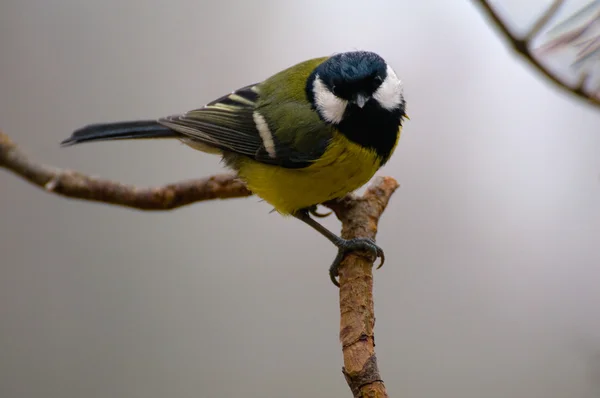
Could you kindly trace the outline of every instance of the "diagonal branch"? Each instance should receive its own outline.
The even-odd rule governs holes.
[[[143,210],[168,210],[205,200],[246,197],[252,194],[234,175],[219,175],[202,179],[186,181],[155,188],[144,188],[93,178],[77,172],[57,169],[39,164],[29,159],[6,134],[0,133],[0,168],[5,168],[35,185],[53,193],[68,197],[106,203]],[[355,397],[387,397],[387,392],[379,374],[374,347],[374,343],[373,260],[357,253],[348,255],[342,263],[340,269],[340,338],[342,345],[344,364],[343,373]],[[347,239],[358,237],[375,238],[378,222],[392,195],[399,185],[392,177],[381,177],[374,180],[363,196],[359,197],[351,195],[325,204],[333,210],[342,223],[342,236]]]
[[[534,56],[531,48],[531,44],[540,32],[556,14],[561,5],[563,5],[564,0],[554,0],[550,6],[534,24],[527,34],[520,38],[510,30],[505,22],[491,5],[489,0],[473,0],[473,2],[479,6],[487,18],[499,29],[501,34],[508,40],[515,52],[519,54],[549,81],[564,91],[576,96],[594,106],[600,107],[600,98],[593,93],[587,91],[584,84],[569,84],[553,73]],[[580,81],[587,80],[582,77]]]

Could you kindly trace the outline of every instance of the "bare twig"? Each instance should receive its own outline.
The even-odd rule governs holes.
[[[564,0],[554,0],[548,9],[542,15],[533,25],[530,29],[530,31],[525,35],[524,40],[527,42],[531,42],[548,23],[551,19],[558,11],[560,7],[564,4]]]
[[[67,197],[100,202],[143,210],[168,210],[206,200],[246,197],[252,194],[246,187],[244,183],[240,181],[233,175],[217,175],[202,179],[184,181],[160,187],[143,188],[91,177],[74,171],[58,169],[36,163],[30,160],[5,133],[0,132],[0,166],[9,170],[47,191]]]
[[[142,188],[94,178],[72,171],[61,170],[38,164],[27,157],[8,136],[0,132],[0,167],[5,168],[43,189],[67,197],[100,202],[143,210],[168,210],[205,200],[246,197],[252,194],[244,184],[231,175],[220,175],[207,178],[182,182],[154,188]],[[340,269],[340,338],[342,345],[344,364],[343,373],[355,397],[388,397],[379,373],[374,348],[374,321],[372,260],[357,254],[349,254],[342,263]],[[375,238],[378,222],[391,196],[398,186],[396,181],[388,176],[375,179],[362,197],[348,195],[342,199],[327,203],[342,223],[342,236],[348,239],[358,237]]]
[[[596,66],[592,64],[600,60],[600,16],[600,0],[594,0],[552,28],[548,33],[552,33],[555,37],[547,42],[537,50],[537,54],[540,55],[567,49],[576,50],[575,59],[571,66],[575,69],[581,69],[589,65],[591,70]],[[571,26],[570,30],[564,31],[567,26]]]
[[[509,41],[515,52],[519,54],[552,83],[563,90],[576,96],[594,106],[600,107],[600,99],[595,93],[587,91],[585,86],[580,84],[570,84],[564,81],[553,73],[534,56],[531,48],[531,44],[536,37],[556,13],[560,7],[564,2],[564,0],[554,0],[548,9],[534,24],[527,34],[522,37],[519,37],[513,33],[488,0],[473,0],[474,3],[478,4],[484,13],[499,30],[502,35]]]

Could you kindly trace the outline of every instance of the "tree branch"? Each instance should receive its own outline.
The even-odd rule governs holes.
[[[576,96],[594,106],[600,107],[600,98],[595,93],[587,91],[584,83],[570,84],[564,81],[553,73],[534,56],[531,48],[531,44],[535,39],[539,33],[556,14],[561,5],[563,5],[564,0],[554,0],[550,6],[533,25],[525,36],[519,37],[514,34],[490,3],[489,0],[473,0],[474,3],[479,5],[485,16],[498,28],[500,32],[508,41],[516,53],[520,55],[549,81],[564,91]],[[587,79],[579,79],[581,81]]]
[[[357,254],[349,254],[343,262],[339,270],[341,323],[340,328],[340,338],[343,349],[344,364],[343,373],[355,397],[388,397],[387,393],[379,372],[375,353],[374,328],[375,323],[373,293],[373,261]],[[325,204],[334,211],[342,223],[342,238],[349,239],[360,237],[376,238],[378,222],[392,195],[399,186],[395,179],[388,177],[379,177],[374,180],[361,198],[348,196],[340,201]]]
[[[160,187],[143,188],[91,177],[74,171],[58,169],[32,162],[5,133],[0,132],[0,166],[7,169],[49,192],[68,197],[111,204],[143,210],[169,210],[201,201],[245,197],[252,195],[243,182],[239,181],[234,175],[217,175],[202,179],[184,181]]]
[[[74,171],[62,170],[39,164],[29,159],[6,134],[0,133],[0,167],[8,170],[49,192],[67,197],[118,205],[143,210],[168,210],[205,200],[246,197],[252,194],[241,181],[232,175],[219,175],[202,179],[186,181],[155,188],[143,188],[90,177]],[[373,260],[354,252],[345,258],[340,267],[340,338],[342,345],[344,364],[343,373],[355,397],[387,397],[387,392],[379,374],[374,347],[374,341]],[[324,204],[333,210],[342,223],[342,236],[347,239],[359,237],[375,238],[379,220],[398,184],[392,177],[379,177],[374,180],[362,197],[349,195],[339,200]]]

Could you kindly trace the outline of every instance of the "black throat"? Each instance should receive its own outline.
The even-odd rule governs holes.
[[[347,98],[343,98],[348,101],[341,123],[333,124],[347,139],[366,148],[373,149],[381,159],[382,166],[388,161],[396,144],[402,123],[405,116],[405,104],[404,99],[397,108],[390,110],[383,108],[376,99],[372,98],[361,108]],[[331,123],[320,112],[315,103],[314,83],[318,75],[329,90],[335,91],[335,80],[345,76],[340,70],[345,64],[333,57],[313,70],[308,79],[305,88],[307,98],[313,108],[324,122]],[[367,71],[372,71],[378,68],[384,70],[380,74],[382,81],[386,78],[385,62],[375,55],[377,62],[368,66]],[[365,74],[365,64],[363,68],[353,69],[353,74]],[[364,57],[354,58],[362,61]],[[341,85],[348,85],[347,81]]]
[[[351,141],[362,146],[375,150],[382,160],[382,165],[388,161],[395,146],[398,138],[399,132],[405,113],[405,106],[404,102],[397,108],[392,111],[382,108],[376,100],[372,99],[362,108],[352,104],[348,104],[342,121],[335,127]]]

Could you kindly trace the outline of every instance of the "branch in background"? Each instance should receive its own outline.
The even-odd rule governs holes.
[[[564,4],[564,0],[554,0],[551,5],[533,25],[529,32],[520,38],[510,30],[505,22],[491,5],[489,0],[473,0],[490,20],[508,40],[514,50],[519,54],[552,83],[558,87],[597,107],[600,107],[600,92],[596,89],[589,89],[588,84],[590,79],[588,72],[582,72],[576,84],[571,84],[565,81],[552,72],[535,57],[531,47],[533,42],[548,23],[556,14],[559,8]],[[540,54],[564,48],[568,45],[576,45],[575,40],[580,39],[585,32],[589,31],[589,27],[595,24],[600,17],[600,13],[596,18],[586,22],[583,26],[568,32],[542,46]],[[575,64],[581,63],[580,58],[587,60],[600,53],[600,35],[583,43],[577,43],[582,49],[583,56],[577,57]],[[569,19],[591,12],[590,4]],[[595,1],[591,4],[597,6],[600,2]]]
[[[0,132],[0,167],[10,171],[47,191],[67,197],[106,203],[143,210],[168,210],[201,201],[220,199],[246,197],[252,194],[234,175],[220,175],[207,178],[182,182],[154,188],[142,188],[94,178],[76,172],[57,169],[39,164],[29,159],[8,136]],[[340,267],[340,338],[342,345],[344,364],[343,373],[355,397],[388,397],[379,373],[374,348],[373,267],[373,260],[354,252],[346,257]],[[325,205],[333,210],[342,223],[342,236],[347,239],[359,237],[375,238],[378,222],[398,184],[392,177],[376,178],[362,197],[349,195],[337,201],[329,202]]]
[[[558,51],[569,47],[577,50],[573,64],[576,69],[580,69],[589,64],[593,67],[592,62],[599,62],[600,54],[600,31],[598,28],[600,25],[600,0],[595,0],[573,14],[564,21],[554,26],[547,34],[554,35],[562,31],[558,36],[544,44],[538,51],[540,55]],[[571,25],[577,25],[569,30],[565,29]],[[597,98],[600,94],[596,89],[595,94]]]

